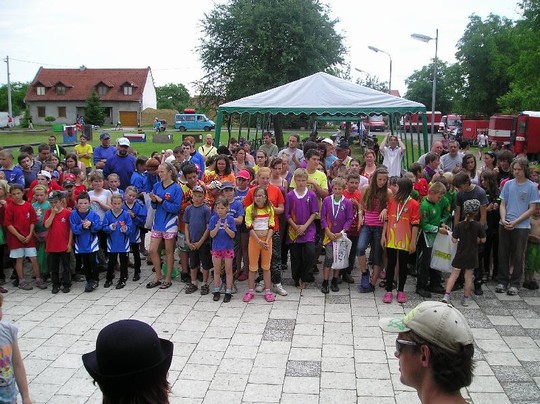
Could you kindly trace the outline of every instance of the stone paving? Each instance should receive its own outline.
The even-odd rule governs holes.
[[[130,282],[123,290],[99,288],[92,293],[83,293],[84,282],[74,283],[71,293],[51,295],[51,290],[19,291],[10,286],[4,302],[4,319],[19,326],[20,345],[28,375],[32,400],[37,403],[101,403],[101,395],[82,365],[81,354],[94,350],[97,333],[106,325],[119,319],[134,318],[150,323],[162,338],[168,338],[176,344],[169,379],[172,386],[171,403],[325,403],[418,403],[416,392],[400,383],[397,360],[394,356],[395,335],[383,334],[378,326],[378,318],[404,314],[424,299],[409,292],[409,303],[382,304],[383,289],[378,288],[375,294],[359,294],[354,285],[342,284],[339,292],[325,296],[313,285],[301,293],[287,282],[288,297],[278,296],[274,303],[266,303],[261,293],[249,304],[240,301],[248,283],[237,283],[239,291],[229,304],[212,301],[212,295],[185,294],[179,277],[168,290],[145,289],[152,272],[145,266],[141,283]],[[459,292],[454,294],[456,304],[469,321],[476,339],[476,365],[474,382],[463,394],[474,404],[523,403],[540,403],[540,293],[523,290],[518,297],[494,293],[494,285],[488,285],[483,296],[475,297],[467,309],[459,304]],[[414,290],[415,278],[409,277],[406,291]]]

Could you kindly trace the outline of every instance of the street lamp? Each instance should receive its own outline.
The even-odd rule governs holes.
[[[368,46],[368,50],[369,49],[377,53],[381,52],[382,53],[386,54],[389,58],[390,63],[389,66],[389,88],[388,92],[390,95],[391,91],[392,71],[392,59],[390,54],[385,51],[373,46]]]
[[[432,95],[432,99],[431,130],[431,144],[433,144],[434,131],[435,121],[435,106],[436,98],[437,76],[437,61],[438,39],[438,29],[436,29],[436,34],[435,38],[426,35],[420,34],[411,34],[411,38],[424,42],[430,42],[431,40],[435,40],[435,48],[434,69],[433,82]]]

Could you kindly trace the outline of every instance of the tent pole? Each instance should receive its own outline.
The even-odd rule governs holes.
[[[219,146],[221,130],[223,121],[223,113],[222,111],[218,109],[215,131],[214,142],[217,148]]]

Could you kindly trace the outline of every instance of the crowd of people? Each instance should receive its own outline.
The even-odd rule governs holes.
[[[416,292],[426,298],[439,293],[446,302],[456,287],[464,287],[462,303],[467,306],[471,294],[482,294],[482,284],[491,278],[497,282],[496,291],[516,295],[521,287],[538,289],[535,274],[540,268],[540,200],[538,190],[538,170],[530,168],[527,159],[497,148],[496,143],[479,156],[455,141],[438,141],[407,170],[402,169],[405,147],[399,137],[386,134],[377,153],[368,148],[361,159],[352,158],[348,141],[304,140],[294,133],[281,151],[274,143],[272,132],[264,132],[261,146],[253,152],[250,141],[231,138],[228,146],[215,146],[211,134],[206,135],[204,144],[196,149],[194,137],[187,137],[181,145],[149,157],[137,156],[128,139],[121,136],[113,147],[108,133],[100,134],[100,145],[94,149],[83,134],[71,153],[57,143],[54,135],[38,147],[36,157],[32,146],[21,146],[15,166],[13,153],[8,149],[0,150],[0,219],[3,225],[0,240],[0,252],[10,260],[1,260],[0,283],[5,284],[5,263],[13,265],[13,284],[24,290],[34,287],[24,274],[24,260],[31,262],[35,287],[45,289],[52,280],[52,293],[69,292],[73,279],[86,279],[85,292],[92,292],[99,284],[101,271],[106,272],[103,287],[125,288],[130,265],[134,268],[132,281],[140,281],[143,257],[153,266],[154,277],[145,287],[171,288],[176,255],[180,264],[180,278],[187,283],[184,293],[212,294],[215,301],[229,302],[237,289],[236,282],[248,281],[243,300],[249,302],[260,292],[269,303],[275,300],[275,294],[288,295],[281,278],[290,261],[291,273],[295,286],[302,289],[314,280],[323,253],[321,292],[338,291],[341,282],[356,283],[351,274],[357,262],[360,272],[358,291],[369,294],[379,285],[386,290],[382,301],[391,303],[395,297],[400,304],[407,301],[405,286],[409,274],[417,276]],[[451,232],[458,249],[446,285],[442,273],[431,268],[432,246],[437,235]],[[335,270],[334,244],[347,237],[351,243],[347,268]],[[477,168],[478,158],[485,163]]]

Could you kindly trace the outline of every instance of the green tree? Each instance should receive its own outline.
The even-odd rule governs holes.
[[[105,112],[102,106],[101,101],[97,93],[94,91],[91,95],[86,101],[85,118],[84,116],[85,123],[95,125],[103,125],[105,118]]]
[[[497,99],[510,90],[511,77],[509,73],[509,67],[513,65],[517,57],[517,50],[515,38],[514,25],[512,21],[506,18],[491,14],[484,20],[475,15],[471,15],[466,30],[457,45],[456,57],[461,66],[462,73],[461,84],[462,113],[469,115],[484,114],[488,116],[501,110]]]
[[[362,78],[356,80],[356,84],[358,84],[379,91],[384,92],[388,92],[388,82],[384,82],[380,81],[379,77],[375,75],[372,75],[366,72],[366,76]]]
[[[404,81],[408,88],[404,97],[410,100],[424,104],[431,111],[432,99],[434,62],[425,66],[415,72]],[[439,60],[437,67],[437,79],[436,98],[435,111],[440,111],[444,114],[452,112],[453,104],[453,96],[454,92],[451,89],[447,79],[449,72],[454,71],[453,66],[449,66],[446,62]]]
[[[156,87],[157,103],[157,109],[171,109],[176,110],[180,112],[185,108],[190,105],[190,95],[186,87],[182,84],[177,84],[169,83],[163,86]]]
[[[342,64],[345,51],[342,36],[336,32],[335,27],[337,21],[330,18],[328,7],[317,0],[232,0],[225,4],[216,4],[214,8],[205,18],[201,44],[198,48],[206,75],[196,86],[201,97],[210,99],[214,105],[260,92],[290,82],[320,71],[329,71],[332,67]],[[277,145],[282,146],[284,142],[280,116],[274,116],[274,125]]]
[[[28,89],[29,83],[15,82],[11,84],[11,93],[13,113],[14,116],[18,116],[23,112],[26,107],[24,102],[24,98]],[[7,84],[0,87],[0,111],[8,111],[8,93]]]
[[[538,17],[540,14],[540,0],[524,0],[518,5],[522,10],[523,19],[517,21],[514,32],[515,36],[514,42],[517,49],[517,59],[515,63],[509,67],[508,71],[511,78],[510,89],[507,93],[499,97],[498,101],[502,108],[503,112],[514,113],[525,110],[538,110],[540,103],[540,70],[538,67],[540,64],[540,20]]]

